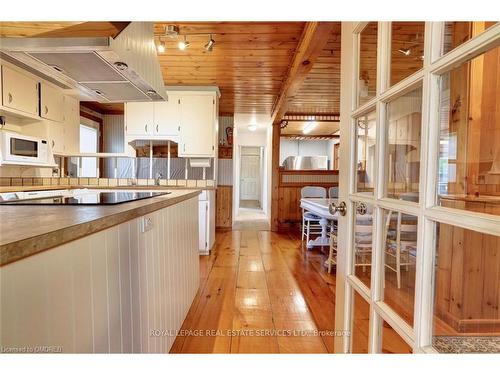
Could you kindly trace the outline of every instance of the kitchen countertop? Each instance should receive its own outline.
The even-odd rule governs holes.
[[[137,185],[115,186],[82,185],[53,185],[33,186],[27,185],[29,186],[0,186],[0,193],[14,192],[31,191],[53,190],[70,189],[80,189],[84,188],[93,189],[102,189],[111,190],[115,189],[120,190],[191,190],[196,190],[200,191],[205,190],[215,190],[217,187],[197,187],[175,186],[169,186],[163,185],[155,186]]]
[[[36,206],[0,205],[0,266],[7,264],[49,249],[136,218],[157,210],[176,204],[194,197],[200,194],[201,189],[173,189],[162,187],[173,192],[170,194],[114,205],[80,206]],[[51,186],[51,188],[58,189],[68,187]],[[144,190],[157,190],[155,186]]]

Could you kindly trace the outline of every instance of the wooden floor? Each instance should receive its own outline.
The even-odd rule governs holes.
[[[335,299],[335,273],[329,274],[322,265],[327,256],[317,248],[309,252],[302,248],[299,233],[278,233],[262,230],[250,222],[238,230],[217,232],[214,249],[210,256],[201,256],[200,261],[201,277],[199,291],[170,353],[333,353],[333,337],[327,334],[334,331]],[[401,316],[410,323],[413,319],[414,275],[408,275],[408,286],[396,288],[394,275],[388,273],[386,280],[384,300]],[[369,305],[355,292],[352,344],[352,353],[368,353]],[[388,324],[384,323],[383,328],[382,353],[410,353],[411,349]],[[369,285],[370,275],[369,267],[365,272],[356,275]],[[445,325],[435,331],[439,334],[450,333]],[[324,333],[318,336],[317,331]]]
[[[325,256],[318,250],[307,252],[301,250],[300,239],[295,235],[253,230],[218,232],[214,252],[209,256],[201,257],[201,279],[200,288],[181,330],[171,350],[172,353],[324,353],[333,352],[333,337],[316,335],[314,331],[334,331],[334,306],[335,276],[327,273],[321,264]]]

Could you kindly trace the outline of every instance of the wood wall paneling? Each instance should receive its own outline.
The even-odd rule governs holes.
[[[216,190],[216,228],[232,228],[232,202],[233,186],[225,186],[219,185]]]

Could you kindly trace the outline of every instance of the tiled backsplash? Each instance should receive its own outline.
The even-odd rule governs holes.
[[[128,186],[155,186],[155,179],[135,179],[93,178],[43,177],[30,177],[26,178],[14,177],[0,177],[0,186],[42,186],[61,185],[84,186],[98,186],[103,187]],[[160,186],[164,186],[197,187],[202,188],[215,186],[214,180],[174,180],[160,179]]]

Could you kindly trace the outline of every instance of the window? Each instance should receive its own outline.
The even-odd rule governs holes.
[[[95,127],[81,124],[80,127],[80,153],[98,153],[98,131]],[[98,169],[97,158],[93,157],[82,157],[80,167],[79,177],[99,177],[97,171]]]

